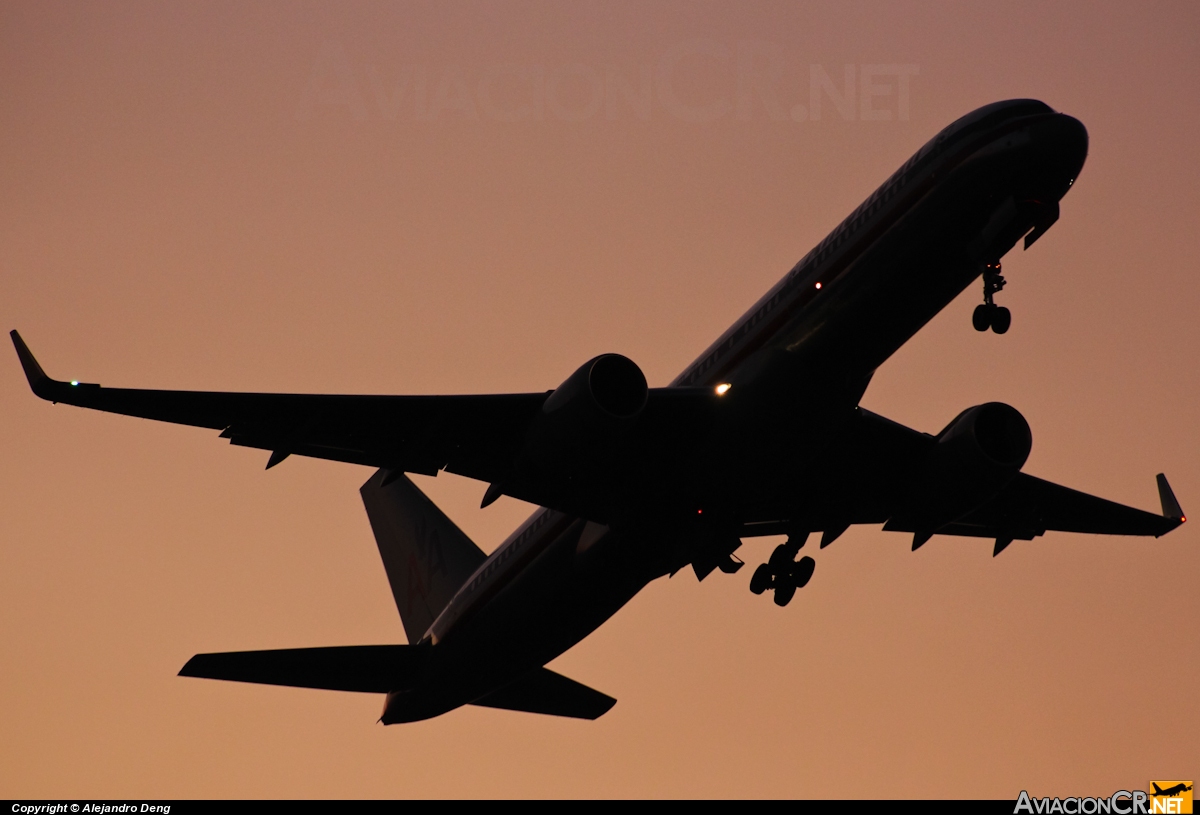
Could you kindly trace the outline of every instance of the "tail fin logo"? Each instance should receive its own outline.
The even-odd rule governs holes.
[[[1151,815],[1186,815],[1193,812],[1193,781],[1152,781],[1148,804],[1148,810]]]
[[[407,607],[404,614],[411,615],[414,610],[414,604],[419,602],[426,612],[432,614],[427,590],[421,578],[421,571],[414,554],[410,554],[408,564],[407,591]]]
[[[431,527],[425,516],[420,516],[414,524],[414,538],[418,555],[421,561],[425,565],[430,576],[440,573],[444,574],[448,572],[444,558],[444,551],[441,545],[437,529]]]

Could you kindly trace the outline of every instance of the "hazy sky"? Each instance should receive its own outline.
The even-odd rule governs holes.
[[[0,13],[0,329],[18,328],[52,376],[134,387],[384,393],[460,393],[551,389],[593,354],[623,352],[663,386],[931,135],[960,115],[996,99],[1033,96],[1084,121],[1091,155],[1054,228],[1032,249],[1004,260],[1014,327],[1003,337],[971,330],[974,285],[879,370],[862,404],[891,418],[934,433],[965,407],[995,398],[1021,409],[1035,433],[1027,472],[1155,511],[1154,473],[1166,471],[1184,508],[1200,513],[1197,259],[1200,255],[1200,8],[1194,4],[646,3],[7,3]],[[856,527],[819,555],[814,579],[785,610],[747,592],[748,573],[660,580],[552,667],[620,700],[594,724],[470,707],[421,724],[381,727],[382,697],[176,678],[194,652],[404,641],[357,490],[369,469],[297,458],[264,473],[267,452],[228,447],[215,433],[49,405],[30,394],[13,353],[0,356],[0,647],[0,796],[933,796],[1100,795],[1197,774],[1198,550],[1194,523],[1158,541],[1051,534],[991,558],[991,542],[937,537],[914,555],[909,536]],[[479,511],[484,485],[445,475],[417,482],[487,551],[530,510],[509,498]],[[739,552],[754,565],[774,541],[753,540]]]

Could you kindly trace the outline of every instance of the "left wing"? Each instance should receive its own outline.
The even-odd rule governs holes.
[[[233,444],[272,451],[268,469],[293,454],[365,465],[391,471],[435,475],[441,469],[495,485],[510,480],[514,463],[526,443],[531,426],[551,391],[537,393],[415,396],[240,393],[104,388],[96,384],[57,381],[47,376],[16,331],[10,334],[33,392],[45,400],[137,417],[219,430]],[[623,442],[657,461],[671,461],[685,440],[710,423],[720,399],[709,388],[650,388],[646,406]],[[595,496],[560,479],[545,478],[521,484],[511,496],[602,521],[612,512],[613,497]]]
[[[86,383],[57,381],[46,375],[15,329],[10,334],[33,392],[42,399],[119,414],[219,430],[233,444],[273,451],[268,467],[294,454],[431,475],[442,469],[489,482],[502,477],[523,440],[529,422],[544,402],[547,393],[432,396],[334,395],[199,392],[108,388]]]

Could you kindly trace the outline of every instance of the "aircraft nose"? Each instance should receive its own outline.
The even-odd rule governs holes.
[[[1072,183],[1078,176],[1085,162],[1088,150],[1088,133],[1082,122],[1066,114],[1055,114],[1042,124],[1044,141],[1051,160],[1058,171],[1068,179],[1068,183]]]

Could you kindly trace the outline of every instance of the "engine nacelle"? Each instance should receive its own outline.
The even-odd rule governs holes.
[[[915,531],[932,531],[969,513],[993,497],[1020,472],[1031,451],[1032,437],[1028,423],[1016,409],[1003,403],[990,402],[964,410],[940,433],[934,446],[914,474],[911,484],[891,525]]]
[[[648,396],[648,384],[639,367],[631,360],[619,354],[603,354],[592,359],[579,368],[552,393],[543,404],[542,411],[545,415],[575,416],[582,421],[605,423],[629,421],[635,418],[645,406]]]
[[[634,362],[619,354],[604,354],[590,360],[578,369],[547,397],[540,414],[532,425],[523,453],[523,464],[544,474],[555,472],[569,473],[605,454],[616,436],[635,421],[646,405],[649,389],[644,374]]]

